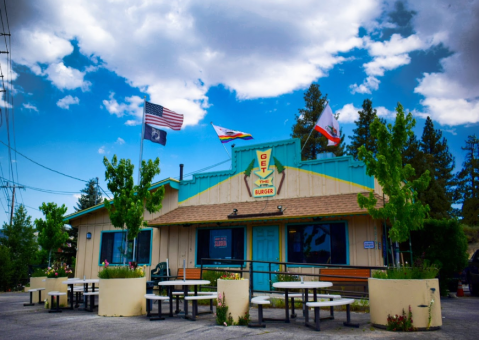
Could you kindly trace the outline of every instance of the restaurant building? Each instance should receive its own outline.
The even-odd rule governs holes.
[[[308,265],[314,263],[374,266],[382,266],[384,262],[381,221],[373,220],[364,209],[358,208],[357,194],[372,192],[378,197],[378,206],[382,205],[382,192],[376,180],[366,174],[365,165],[349,156],[336,157],[322,153],[316,160],[301,161],[300,140],[290,139],[282,141],[232,148],[231,166],[229,170],[196,174],[189,180],[167,179],[154,184],[151,191],[165,186],[165,195],[161,210],[154,214],[144,213],[149,227],[143,229],[135,241],[128,244],[129,257],[135,249],[137,261],[148,266],[147,277],[151,268],[168,259],[172,275],[176,275],[177,269],[183,266],[183,259],[189,268],[199,267],[203,258],[224,259],[244,259],[295,262],[298,266],[289,266],[289,270],[300,273],[314,273],[318,270]],[[102,204],[67,216],[68,223],[79,230],[75,277],[96,278],[102,262],[107,259],[110,264],[123,264],[122,231],[113,227]],[[256,289],[268,288],[258,274],[254,284]],[[209,261],[202,264],[221,268],[222,264]]]

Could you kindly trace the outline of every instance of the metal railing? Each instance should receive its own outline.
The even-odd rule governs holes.
[[[337,278],[342,280],[340,281],[332,280],[335,285],[340,286],[352,285],[365,286],[364,292],[356,291],[350,291],[334,289],[334,285],[331,289],[320,289],[323,291],[333,293],[340,293],[345,297],[369,299],[369,292],[367,279],[371,276],[371,270],[383,270],[387,267],[377,266],[360,266],[342,265],[322,264],[269,261],[249,260],[223,259],[202,258],[200,264],[202,279],[204,271],[239,273],[242,278],[244,273],[249,273],[249,288],[250,300],[254,293],[279,293],[273,287],[274,276],[279,274],[287,275],[304,276],[316,278],[320,281],[327,281],[320,278]],[[370,275],[366,277],[326,274],[322,274],[320,269],[319,274],[315,273],[305,273],[288,271],[289,266],[298,269],[297,267],[305,267],[323,269],[329,268],[333,269],[365,269],[369,270]],[[269,290],[260,290],[254,289],[253,279],[255,274],[269,274]],[[254,270],[254,263],[267,264],[269,270]],[[214,268],[215,265],[227,266],[228,265],[240,267],[236,269],[218,267]],[[278,266],[278,270],[272,270],[274,266]],[[359,279],[366,280],[362,282],[354,281]],[[279,270],[283,266],[283,271]],[[346,280],[351,278],[351,282]]]

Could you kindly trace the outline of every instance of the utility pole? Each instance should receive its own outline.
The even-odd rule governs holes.
[[[12,196],[11,211],[10,222],[10,226],[12,226],[13,216],[14,210],[15,192],[15,188],[24,189],[24,186],[15,186],[17,185],[9,186],[8,184],[5,186],[0,186],[3,188],[13,188]]]
[[[99,179],[97,176],[96,178],[97,185],[96,190],[95,201],[95,205],[99,204],[98,200],[99,188]]]

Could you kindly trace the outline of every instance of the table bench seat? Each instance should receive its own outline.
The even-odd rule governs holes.
[[[342,324],[345,326],[358,328],[360,324],[355,324],[351,323],[350,316],[350,306],[354,301],[354,299],[343,299],[341,298],[328,301],[306,302],[307,307],[313,307],[315,315],[315,325],[310,324],[308,318],[305,319],[305,326],[310,327],[316,330],[316,331],[320,331],[320,308],[323,307],[331,307],[331,308],[335,306],[346,305],[347,311],[347,321]]]
[[[263,305],[267,305],[271,304],[271,300],[269,302],[270,296],[258,296],[251,299],[251,303],[254,304],[258,305],[258,323],[250,323],[249,322],[248,327],[253,328],[265,328],[266,326],[263,322]]]
[[[200,294],[202,295],[189,295],[185,297],[184,298],[185,301],[192,301],[192,316],[191,318],[186,315],[185,318],[195,321],[198,314],[212,314],[213,312],[213,300],[217,298],[217,294],[212,294],[206,295]],[[200,300],[210,300],[210,310],[207,312],[198,313],[198,301]]]
[[[162,310],[162,306],[161,302],[164,301],[169,301],[169,296],[164,296],[152,294],[145,294],[144,296],[146,299],[147,317],[150,317],[150,321],[155,321],[162,320],[166,319],[163,316]],[[151,317],[151,313],[149,300],[159,301],[158,302],[158,317]]]
[[[51,303],[50,310],[47,312],[52,313],[58,313],[63,311],[60,309],[59,300],[60,296],[63,296],[68,294],[64,292],[54,291],[52,291],[47,294],[50,296],[51,296]],[[54,299],[56,295],[57,298],[56,309],[53,309]]]
[[[29,303],[25,303],[24,306],[32,306],[34,305],[33,300],[33,293],[37,292],[39,293],[39,297],[38,302],[39,300],[38,304],[43,303],[41,297],[41,292],[46,289],[44,288],[32,288],[34,289],[29,289],[30,302]]]

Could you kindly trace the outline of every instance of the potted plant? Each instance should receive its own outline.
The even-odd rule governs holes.
[[[67,293],[68,291],[68,285],[64,284],[63,285],[63,281],[67,280],[68,276],[72,273],[72,270],[68,267],[64,265],[59,264],[55,264],[51,267],[48,267],[45,273],[47,278],[46,279],[44,287],[45,287],[45,297],[48,298],[48,293],[54,291],[64,292]],[[67,305],[67,295],[63,295],[65,296],[60,296],[60,305]]]
[[[422,203],[419,198],[419,193],[427,188],[430,178],[428,169],[422,175],[416,175],[415,170],[410,164],[403,165],[403,159],[402,154],[408,144],[408,139],[414,136],[412,129],[416,123],[411,113],[405,115],[402,105],[398,104],[396,111],[396,118],[394,126],[390,124],[386,125],[377,118],[370,126],[371,137],[376,145],[376,154],[371,150],[366,150],[364,145],[359,148],[358,158],[365,163],[367,174],[375,177],[382,189],[386,199],[380,205],[376,196],[372,191],[368,195],[358,194],[358,203],[361,208],[366,208],[373,218],[382,220],[390,225],[388,236],[391,242],[396,242],[396,249],[400,249],[397,243],[408,241],[411,231],[422,229],[430,207]],[[389,268],[386,273],[377,273],[374,278],[368,279],[371,317],[372,324],[381,327],[387,327],[388,320],[395,320],[391,316],[404,314],[405,309],[411,311],[415,321],[414,328],[421,329],[439,328],[442,324],[439,294],[439,285],[438,280],[434,278],[437,274],[437,268],[430,267],[423,265],[415,268],[399,267],[399,255],[398,250],[395,257],[395,268]]]
[[[98,315],[103,316],[136,316],[146,314],[146,301],[144,297],[146,293],[146,289],[145,266],[138,267],[133,263],[129,262],[127,266],[111,266],[106,260],[102,263],[104,267],[99,273],[98,276],[100,280],[99,300]]]
[[[240,322],[240,318],[244,317],[249,310],[249,280],[241,278],[239,274],[229,273],[221,276],[217,281],[217,287],[218,297],[222,296],[223,298],[222,304],[228,306],[228,318],[230,315],[235,324]]]

